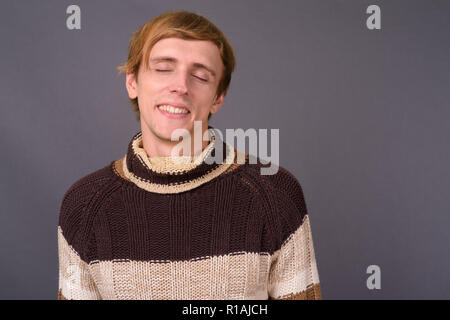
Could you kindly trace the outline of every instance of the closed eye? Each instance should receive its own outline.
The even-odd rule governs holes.
[[[205,79],[204,79],[198,76],[194,75],[193,74],[194,77],[204,82],[207,82],[209,80]]]
[[[161,72],[168,72],[172,70],[162,69],[155,69],[156,71]]]

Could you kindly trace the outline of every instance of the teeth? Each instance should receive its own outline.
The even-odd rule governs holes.
[[[181,113],[185,114],[189,112],[186,109],[182,108],[176,108],[172,106],[168,105],[161,105],[157,107],[160,108],[158,109],[171,113],[176,114]]]

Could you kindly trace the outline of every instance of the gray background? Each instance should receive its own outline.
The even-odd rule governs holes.
[[[413,299],[450,298],[449,214],[450,204],[450,120],[450,66],[449,59],[450,3],[446,1],[180,1],[143,1],[2,1],[0,13],[0,120],[1,155],[0,160],[0,299],[56,299],[58,282],[57,245],[57,223],[62,197],[72,182],[124,155],[130,138],[141,128],[129,106],[123,76],[117,74],[116,67],[126,60],[128,43],[133,31],[154,16],[168,9],[184,9],[202,13],[223,30],[234,47],[237,58],[237,66],[224,106],[210,123],[217,128],[280,128],[280,164],[293,173],[302,185],[310,215],[319,273],[324,299]],[[381,8],[382,30],[369,31],[366,27],[366,7],[377,3]],[[66,9],[71,3],[81,6],[81,31],[66,29]],[[381,290],[367,290],[366,267],[373,264],[381,267]]]

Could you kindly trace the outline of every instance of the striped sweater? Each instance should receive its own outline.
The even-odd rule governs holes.
[[[242,153],[220,139],[213,139],[194,161],[179,164],[168,157],[149,158],[143,148],[141,131],[130,140],[127,152],[123,157],[75,182],[66,192],[62,201],[58,225],[59,289],[57,299],[155,299],[188,300],[205,299],[211,300],[232,299],[322,299],[309,219],[301,186],[294,176],[281,166],[275,175],[260,175],[261,162],[252,163],[247,153]],[[221,150],[226,161],[212,164],[206,160],[214,155]],[[246,162],[238,161],[240,155]]]

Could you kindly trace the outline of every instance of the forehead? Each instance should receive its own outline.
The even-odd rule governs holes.
[[[218,47],[213,42],[204,40],[188,40],[176,38],[167,38],[159,41],[152,48],[149,55],[149,60],[150,60],[156,57],[173,57],[178,61],[190,64],[194,63],[199,63],[208,65],[219,71],[222,61]]]

